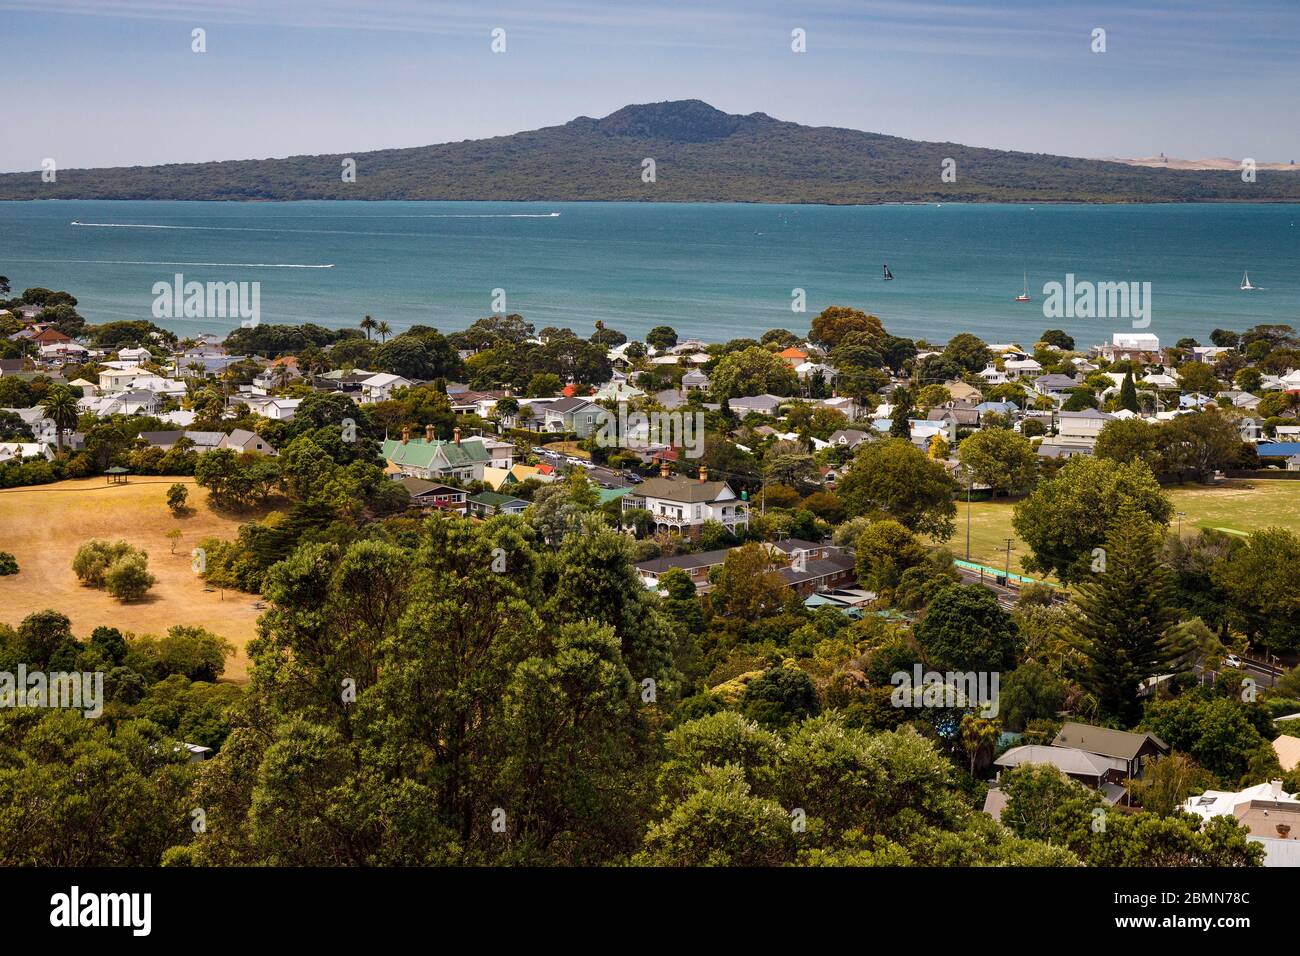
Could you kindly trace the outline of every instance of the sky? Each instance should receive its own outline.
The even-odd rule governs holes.
[[[1003,2],[844,0],[779,3],[768,0],[530,0],[438,2],[411,0],[0,0],[0,44],[4,51],[0,171],[36,170],[48,156],[62,169],[351,152],[479,138],[563,123],[579,115],[603,116],[627,104],[696,98],[732,113],[762,112],[802,124],[840,126],[926,140],[1086,157],[1253,158],[1262,163],[1300,159],[1300,131],[1294,97],[1300,46],[1300,0],[1134,0]],[[206,53],[192,51],[194,29],[205,30]],[[792,51],[793,30],[804,30],[807,52]],[[495,29],[504,30],[505,52],[492,50]],[[1096,30],[1104,30],[1105,52],[1094,52]]]

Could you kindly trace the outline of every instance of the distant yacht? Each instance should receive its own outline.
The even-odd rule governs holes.
[[[1015,297],[1013,301],[1020,302],[1028,302],[1032,300],[1028,292],[1027,281],[1027,270],[1024,276],[1024,285],[1022,294]]]
[[[1258,287],[1252,285],[1249,280],[1248,271],[1244,272],[1242,283],[1239,288],[1243,291],[1254,291],[1258,289]]]
[[[883,279],[886,281],[891,280],[894,278],[887,264],[884,264],[883,269]]]

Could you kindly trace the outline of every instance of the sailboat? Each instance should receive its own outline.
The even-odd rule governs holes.
[[[1014,298],[1014,301],[1019,302],[1028,302],[1032,300],[1028,292],[1027,279],[1027,270],[1024,277],[1024,285],[1022,294]]]
[[[1243,275],[1243,279],[1240,288],[1243,291],[1255,291],[1260,287],[1253,286],[1250,282],[1247,270]]]
[[[891,280],[894,278],[887,264],[884,264],[883,269],[883,279],[886,281]]]

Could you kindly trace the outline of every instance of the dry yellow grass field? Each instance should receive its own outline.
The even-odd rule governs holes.
[[[225,677],[235,680],[247,679],[246,643],[256,634],[256,597],[236,592],[205,591],[203,581],[192,571],[190,551],[204,537],[233,538],[244,519],[215,511],[208,507],[207,493],[189,478],[132,476],[127,484],[107,485],[104,478],[70,480],[42,486],[0,490],[0,549],[14,553],[19,566],[19,574],[0,577],[0,621],[14,625],[31,612],[51,608],[69,616],[76,636],[84,640],[97,625],[109,625],[124,631],[162,635],[174,624],[200,625],[228,639],[239,651],[227,664]],[[81,586],[70,565],[80,544],[93,539],[125,540],[146,550],[156,583],[142,602],[122,603],[100,590]],[[167,487],[178,481],[188,486],[190,515],[174,518],[166,505]],[[166,533],[174,527],[183,531],[174,553]]]

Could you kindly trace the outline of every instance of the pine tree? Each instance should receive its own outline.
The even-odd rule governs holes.
[[[1121,385],[1118,403],[1120,408],[1135,412],[1139,412],[1139,404],[1132,372],[1128,371],[1125,376]]]
[[[1174,604],[1174,579],[1171,570],[1160,562],[1161,530],[1134,503],[1124,503],[1106,538],[1104,549],[1093,557],[1094,574],[1078,586],[1075,601],[1083,615],[1075,633],[1088,662],[1081,681],[1096,697],[1102,714],[1119,720],[1128,728],[1141,716],[1137,693],[1143,680],[1171,671],[1186,653],[1175,627],[1178,617]]]
[[[890,435],[893,437],[902,438],[910,440],[911,435],[910,424],[911,402],[911,395],[906,389],[897,388],[893,396],[894,407],[891,417]]]

